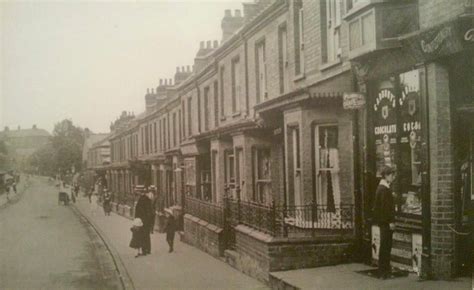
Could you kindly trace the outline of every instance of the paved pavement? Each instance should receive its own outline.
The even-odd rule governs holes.
[[[33,177],[29,188],[18,201],[0,209],[0,289],[120,289],[121,285],[112,258],[108,253],[102,241],[87,223],[80,218],[70,207],[57,204],[57,190],[47,184],[45,178]]]
[[[177,235],[175,242],[175,252],[169,253],[164,234],[154,233],[152,237],[152,251],[151,255],[135,258],[136,251],[129,247],[131,236],[130,228],[132,224],[130,220],[114,213],[106,217],[101,209],[94,214],[88,200],[80,197],[75,205],[79,211],[85,215],[106,238],[110,247],[114,248],[127,271],[136,289],[268,289],[265,285],[236,270],[225,263],[193,247],[179,241]]]
[[[469,290],[474,289],[470,278],[461,278],[451,281],[420,281],[416,275],[410,275],[407,277],[381,280],[363,275],[355,272],[374,268],[361,264],[345,264],[341,265],[279,272],[273,272],[272,275],[285,282],[300,289],[361,289],[365,290],[380,289],[400,289],[407,290],[414,289],[439,290],[443,289],[456,290]]]

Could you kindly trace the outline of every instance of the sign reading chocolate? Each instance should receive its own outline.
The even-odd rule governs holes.
[[[393,125],[388,125],[378,126],[374,128],[374,131],[375,135],[376,135],[395,134],[397,132],[397,128],[396,124],[391,124]]]

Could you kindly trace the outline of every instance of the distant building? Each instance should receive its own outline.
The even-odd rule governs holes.
[[[3,131],[0,134],[0,140],[4,140],[7,148],[8,148],[8,155],[14,158],[14,162],[18,167],[19,169],[23,168],[23,164],[27,158],[40,148],[47,144],[50,140],[51,134],[47,131],[43,129],[39,129],[36,125],[33,125],[31,129],[21,129],[19,125],[16,130],[10,130],[9,127],[5,127]]]
[[[84,172],[83,170],[84,177],[83,175],[84,186],[92,185],[95,180],[96,173],[95,169],[99,166],[110,163],[110,145],[108,140],[109,134],[101,133],[95,134],[86,129],[82,154],[82,161]]]

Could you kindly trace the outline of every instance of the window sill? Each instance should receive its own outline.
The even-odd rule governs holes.
[[[342,19],[346,20],[346,21],[353,16],[357,14],[361,11],[370,6],[373,4],[372,1],[367,1],[369,2],[362,3],[355,6],[348,11],[347,12],[346,14],[342,16]]]
[[[239,110],[238,112],[234,112],[232,115],[233,118],[239,117],[241,114],[241,113]]]
[[[294,82],[297,82],[302,80],[305,79],[305,74],[303,73],[300,74],[295,76],[293,79]]]
[[[342,64],[342,61],[340,57],[337,60],[330,62],[325,63],[320,66],[319,69],[321,71],[327,70],[328,69],[339,65]]]

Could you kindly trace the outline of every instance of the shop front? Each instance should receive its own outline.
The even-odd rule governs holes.
[[[358,80],[359,91],[367,96],[366,108],[360,119],[366,124],[363,134],[365,140],[363,169],[363,218],[364,238],[368,260],[376,263],[379,246],[379,229],[371,220],[373,201],[376,187],[381,178],[380,169],[386,165],[396,167],[397,175],[393,185],[396,204],[396,229],[393,234],[392,265],[418,273],[427,277],[448,278],[465,272],[472,262],[472,223],[473,219],[472,172],[473,107],[474,102],[473,77],[473,34],[472,20],[460,18],[400,39],[400,48],[372,52],[353,60],[353,68]]]

